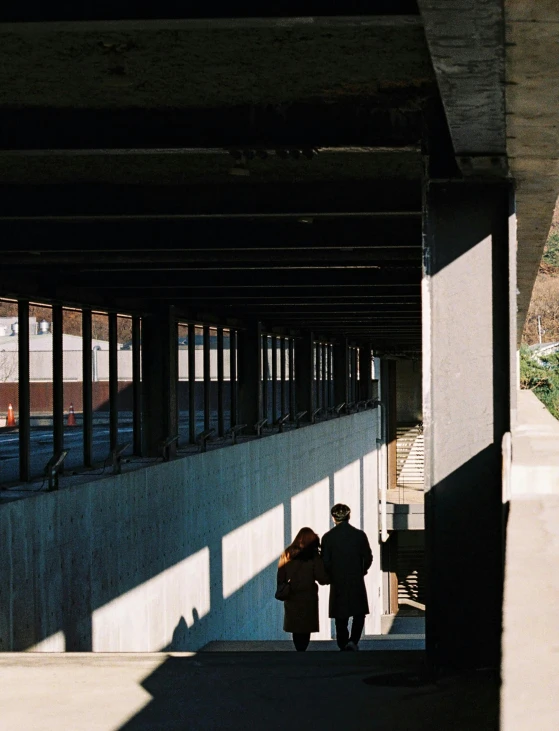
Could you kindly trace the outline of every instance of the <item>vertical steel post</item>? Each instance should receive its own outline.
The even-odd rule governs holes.
[[[133,394],[133,451],[135,455],[142,455],[142,440],[141,436],[142,420],[141,393],[141,318],[135,315],[132,319],[132,376],[133,382],[132,386]]]
[[[327,391],[327,347],[326,343],[322,343],[321,348],[321,374],[322,396],[322,401],[321,406],[326,410],[328,406]]]
[[[18,305],[18,399],[19,452],[20,481],[25,482],[30,481],[30,370],[29,347],[29,303],[25,300],[19,300]]]
[[[223,328],[217,328],[217,400],[218,422],[218,434],[221,438],[224,434],[224,345]]]
[[[109,331],[109,416],[110,438],[110,450],[115,449],[118,444],[118,361],[117,349],[118,345],[117,338],[117,313],[109,313],[108,317]]]
[[[268,334],[262,334],[261,358],[261,372],[262,394],[262,416],[259,418],[268,418],[268,398],[269,376],[269,368],[268,357],[269,353],[268,342]]]
[[[194,324],[188,324],[188,373],[189,393],[188,400],[189,422],[189,442],[194,445],[196,441],[196,361],[195,338],[195,328]]]
[[[314,337],[312,332],[305,332],[295,343],[296,350],[295,371],[296,405],[297,411],[306,411],[307,413],[304,418],[305,421],[310,421],[313,412],[315,408],[315,395],[314,388],[315,362],[316,349],[314,345]]]
[[[286,384],[286,368],[285,357],[286,353],[285,344],[285,338],[282,336],[280,339],[280,410],[279,408],[280,417],[284,415],[286,408],[285,404]]]
[[[289,404],[290,418],[293,422],[295,418],[296,411],[295,388],[295,362],[294,341],[293,337],[289,337],[288,342],[289,377]]]
[[[275,423],[277,416],[277,336],[273,335],[271,338],[271,353],[272,365],[271,372],[272,394],[271,406],[272,410],[272,423]]]
[[[233,427],[237,425],[237,343],[237,331],[233,329],[230,329],[230,426]]]
[[[53,452],[58,453],[63,449],[64,443],[64,414],[63,391],[63,313],[61,305],[53,305],[52,310],[52,364],[53,386]]]
[[[83,458],[85,467],[91,467],[93,462],[92,442],[93,440],[93,406],[92,383],[92,315],[91,309],[83,309],[82,314],[82,378],[83,382],[82,401],[83,423]]]
[[[262,380],[262,345],[263,341],[260,322],[254,322],[251,326],[239,332],[238,343],[238,368],[239,390],[239,422],[247,425],[247,431],[255,434],[255,424],[263,417]]]
[[[208,430],[210,427],[211,397],[210,390],[211,384],[210,361],[210,330],[209,326],[203,326],[203,382],[204,404],[204,430]]]
[[[340,338],[335,344],[333,348],[332,362],[333,368],[333,392],[335,405],[349,401],[349,351],[346,338]]]

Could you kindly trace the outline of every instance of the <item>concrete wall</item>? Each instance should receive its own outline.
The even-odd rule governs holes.
[[[415,423],[423,420],[422,407],[422,376],[421,361],[403,360],[399,360],[396,364],[396,395],[397,403],[396,412],[397,423]]]
[[[376,412],[370,411],[102,480],[0,506],[0,539],[3,550],[0,565],[0,649],[9,650],[61,651],[66,650],[122,651],[195,650],[214,639],[285,639],[282,629],[282,604],[274,600],[276,563],[279,554],[299,528],[307,524],[322,535],[330,527],[329,508],[334,501],[346,501],[352,508],[353,523],[366,529],[375,554],[374,568],[367,577],[372,614],[367,623],[367,632],[380,632],[381,590],[378,527]],[[321,633],[312,637],[330,637],[326,591],[321,592]]]

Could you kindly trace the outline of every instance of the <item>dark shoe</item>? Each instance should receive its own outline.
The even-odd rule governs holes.
[[[358,645],[352,641],[349,641],[343,650],[348,651],[355,652],[359,650]]]

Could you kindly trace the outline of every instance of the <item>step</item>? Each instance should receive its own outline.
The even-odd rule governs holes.
[[[424,633],[409,634],[400,634],[367,635],[363,637],[359,644],[360,651],[425,650],[425,637]],[[218,641],[209,642],[198,652],[293,652],[293,644],[291,640],[247,641]],[[335,640],[312,640],[307,651],[340,652]]]

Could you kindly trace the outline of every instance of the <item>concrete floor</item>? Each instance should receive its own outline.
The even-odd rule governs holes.
[[[429,683],[423,682],[424,652],[275,652],[200,652],[196,654],[5,654],[0,657],[1,731],[187,731],[285,729],[295,726],[305,729],[342,729],[346,731],[496,731],[498,727],[498,683],[486,673],[479,672]]]

